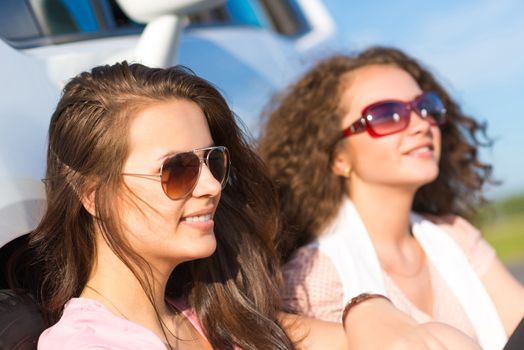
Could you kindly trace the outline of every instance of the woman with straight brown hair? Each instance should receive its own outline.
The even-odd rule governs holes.
[[[31,235],[30,242],[36,256],[35,266],[40,269],[37,298],[52,326],[40,336],[38,349],[295,349],[347,349],[353,341],[352,332],[345,334],[340,323],[321,322],[285,314],[280,311],[278,261],[273,248],[277,225],[276,193],[261,161],[247,144],[226,102],[214,87],[184,68],[156,69],[124,63],[97,67],[74,78],[66,85],[50,124],[46,179],[47,209],[41,223]],[[413,333],[408,320],[405,330],[382,343],[403,348],[444,349],[445,344],[460,342],[464,348],[471,348],[461,337],[437,325],[429,325],[423,332]],[[387,303],[381,308],[389,311],[389,320],[402,321],[404,317],[385,301],[381,300],[367,305]],[[357,308],[348,315],[346,325],[350,328],[361,319]],[[364,343],[359,349],[374,348]]]
[[[37,263],[44,267],[38,297],[51,324],[58,323],[41,335],[39,349],[78,349],[100,344],[112,349],[197,348],[289,349],[294,346],[277,321],[278,291],[276,287],[276,259],[271,248],[271,233],[275,232],[273,217],[276,213],[275,199],[268,179],[261,176],[262,163],[247,146],[224,99],[210,84],[183,68],[153,69],[137,64],[123,64],[97,67],[72,79],[66,86],[51,120],[46,174],[47,210],[41,222],[31,236],[31,245],[37,253]]]
[[[388,296],[394,305],[420,323],[434,321],[445,323],[467,334],[487,349],[500,349],[524,314],[524,289],[509,273],[477,230],[465,220],[484,199],[482,189],[490,181],[491,167],[478,159],[478,149],[482,144],[484,127],[472,118],[464,114],[430,72],[415,60],[399,50],[377,47],[352,56],[334,56],[319,62],[278,97],[267,111],[267,124],[260,141],[259,151],[277,185],[282,211],[283,228],[278,237],[280,253],[286,262],[284,269],[285,283],[284,298],[288,307],[298,313],[330,321],[339,321],[345,305],[353,298],[361,299],[360,293],[369,292]]]

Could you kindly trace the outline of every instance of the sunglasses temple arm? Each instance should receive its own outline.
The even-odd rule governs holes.
[[[362,132],[366,130],[366,122],[364,118],[362,117],[361,119],[348,127],[342,131],[342,132],[341,138],[350,137],[348,136]]]
[[[350,134],[356,134],[362,132],[364,132],[366,129],[366,120],[363,116],[360,120],[351,125],[349,129]]]

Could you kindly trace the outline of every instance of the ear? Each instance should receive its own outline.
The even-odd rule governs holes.
[[[96,213],[95,202],[96,193],[94,184],[90,184],[87,188],[87,189],[81,197],[81,201],[83,205],[84,208],[94,217],[96,217]]]
[[[350,176],[352,169],[351,158],[347,147],[343,147],[339,145],[336,148],[333,153],[332,161],[331,166],[332,171],[335,175],[344,177],[348,178]]]

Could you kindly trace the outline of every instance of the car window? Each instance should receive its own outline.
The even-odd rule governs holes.
[[[98,37],[137,34],[143,29],[143,25],[134,22],[128,18],[114,0],[1,0],[0,5],[0,36],[13,46],[20,48],[25,48],[91,39]],[[265,28],[286,36],[295,36],[306,32],[308,27],[303,15],[295,0],[229,0],[223,5],[216,8],[189,15],[189,27],[225,25],[241,25]]]
[[[203,11],[189,16],[191,26],[228,24],[252,26],[270,29],[280,34],[287,36],[294,36],[302,34],[309,30],[307,23],[300,9],[295,0],[228,0],[224,5],[207,11]]]
[[[29,0],[34,15],[44,35],[60,35],[81,32],[95,32],[99,30],[99,26],[93,9],[90,5],[89,0]]]
[[[123,12],[114,0],[31,0],[27,1],[13,0],[1,0],[0,5],[0,35],[13,46],[23,48],[91,39],[99,37],[141,33],[143,25],[131,21]]]
[[[39,35],[39,30],[25,1],[15,0],[4,0],[0,2],[0,35],[6,39],[15,40],[19,40],[31,37],[35,37]]]
[[[295,1],[287,0],[261,0],[262,5],[263,5],[270,20],[274,30],[284,35],[290,36],[294,36],[302,34],[309,30],[307,23],[300,9]]]

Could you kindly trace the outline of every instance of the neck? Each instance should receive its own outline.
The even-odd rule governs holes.
[[[397,283],[420,276],[424,277],[424,264],[425,254],[416,239],[412,236],[410,228],[410,214],[416,188],[396,187],[362,183],[352,180],[350,184],[350,196],[367,230],[383,269],[396,279]]]
[[[100,238],[97,242],[97,255],[94,266],[87,283],[90,288],[84,289],[82,295],[95,299],[104,304],[116,314],[139,323],[145,324],[156,321],[155,305],[161,317],[171,312],[169,307],[165,304],[165,290],[169,276],[174,267],[164,269],[164,271],[155,270],[152,265],[152,275],[147,279],[142,278],[150,284],[152,296],[149,296],[142,286],[139,280],[128,266],[122,262],[108,246],[104,240]],[[135,269],[140,273],[141,269]],[[141,319],[134,319],[137,317]]]
[[[359,213],[371,239],[377,248],[382,245],[395,246],[400,246],[406,239],[411,237],[410,232],[410,222],[409,217],[416,189],[363,183],[356,178],[351,180],[348,187],[350,193],[350,197]]]

